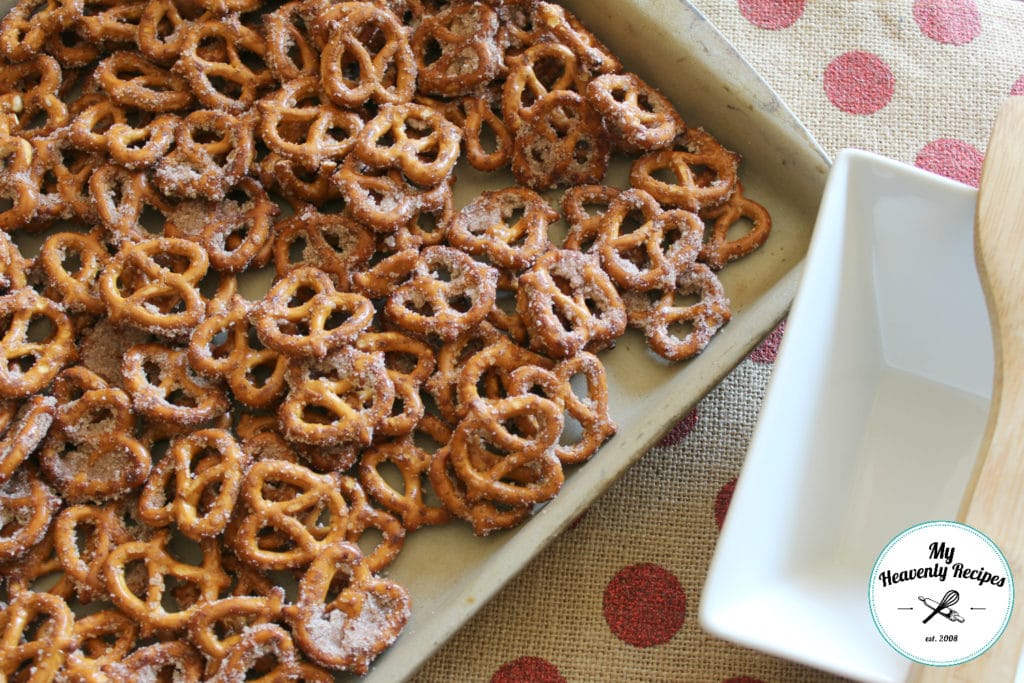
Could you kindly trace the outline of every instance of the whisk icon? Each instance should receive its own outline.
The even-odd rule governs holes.
[[[938,604],[933,600],[923,597],[918,597],[926,606],[932,609],[931,613],[921,622],[926,624],[937,614],[941,614],[952,621],[957,621],[962,622],[963,618],[950,608],[959,601],[959,593],[955,590],[948,590]]]

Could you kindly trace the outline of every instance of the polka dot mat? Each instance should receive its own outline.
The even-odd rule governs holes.
[[[786,326],[783,322],[738,367],[448,643],[414,676],[414,683],[591,683],[595,682],[750,683],[833,683],[841,679],[710,637],[701,630],[696,616],[704,578],[734,491],[750,437]],[[978,185],[988,134],[999,103],[1008,95],[1024,95],[1024,2],[967,0],[895,0],[891,2],[808,2],[804,0],[696,0],[693,4],[711,20],[779,94],[832,157],[845,146],[870,150],[970,185]]]

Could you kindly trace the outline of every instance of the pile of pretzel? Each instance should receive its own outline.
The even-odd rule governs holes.
[[[687,127],[668,99],[631,72],[568,11],[542,0],[303,0],[263,6],[261,0],[21,0],[0,24],[0,676],[12,681],[234,680],[332,680],[335,670],[363,674],[406,625],[411,602],[404,588],[380,574],[395,560],[409,531],[461,519],[480,535],[517,525],[560,490],[568,467],[587,461],[614,432],[600,352],[634,325],[656,353],[674,362],[698,354],[731,315],[716,271],[761,245],[772,227],[767,211],[744,196],[736,175],[740,159],[703,130]],[[455,209],[451,191],[458,163],[514,180]],[[602,185],[613,154],[631,158],[629,188]],[[258,301],[242,297],[238,284],[271,270],[275,281]],[[559,218],[570,226],[564,239],[553,240]],[[562,192],[558,212],[541,193]],[[21,252],[33,239],[42,243],[36,255]]]

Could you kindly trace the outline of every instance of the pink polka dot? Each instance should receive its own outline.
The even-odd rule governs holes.
[[[789,27],[801,17],[804,11],[806,0],[738,0],[739,10],[745,18],[753,24],[763,29],[774,30]]]
[[[735,477],[721,487],[716,497],[714,505],[714,514],[716,523],[720,530],[722,527],[731,502],[737,481]]]
[[[637,647],[650,647],[668,642],[681,628],[685,619],[686,597],[684,590],[674,575],[656,564],[642,563],[624,567],[612,578],[605,589],[603,601],[603,614],[610,629],[620,640]]]
[[[658,446],[664,447],[676,445],[691,433],[697,422],[698,418],[698,412],[695,406],[689,413],[672,428],[668,431],[659,443]]]
[[[1022,74],[1015,83],[1011,87],[1010,94],[1014,96],[1024,95],[1024,74]]]
[[[543,658],[525,656],[503,664],[492,676],[491,683],[567,683],[556,667]]]
[[[750,358],[755,362],[765,364],[769,364],[774,363],[777,357],[778,349],[785,330],[785,321],[783,321],[750,353]]]
[[[962,45],[970,42],[981,33],[981,14],[974,0],[915,0],[913,7],[913,15],[923,34],[935,41],[943,44]]]
[[[871,53],[862,51],[850,51],[836,58],[827,67],[824,74],[824,87],[827,96],[834,106],[843,111],[853,114],[865,115],[874,113],[886,106],[893,96],[895,87],[895,79],[888,65],[877,56]]]
[[[983,159],[983,153],[971,145],[956,139],[937,139],[927,144],[918,154],[915,161],[915,165],[921,168],[966,184],[977,187],[980,181]]]

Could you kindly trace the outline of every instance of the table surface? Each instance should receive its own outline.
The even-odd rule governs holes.
[[[772,369],[784,322],[653,449],[452,639],[412,678],[414,683],[486,681],[493,683],[689,682],[714,683],[819,683],[842,679],[727,643],[702,632],[697,616],[704,580]],[[779,94],[831,156],[848,147],[866,149],[976,186],[991,125],[1000,102],[1011,94],[1024,95],[1024,3],[1019,0],[910,0],[843,2],[792,0],[693,0],[695,4]]]

